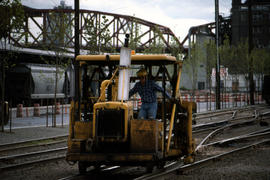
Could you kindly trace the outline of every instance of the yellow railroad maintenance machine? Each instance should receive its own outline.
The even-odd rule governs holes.
[[[192,137],[192,111],[196,110],[196,104],[194,103],[181,100],[179,88],[182,66],[182,61],[177,61],[175,57],[166,55],[131,55],[130,49],[123,47],[119,55],[80,55],[76,57],[76,61],[80,64],[79,77],[80,97],[71,103],[70,112],[70,123],[68,143],[68,148],[66,157],[67,161],[78,162],[79,169],[80,173],[84,173],[89,166],[93,166],[98,169],[101,165],[127,165],[146,166],[149,171],[155,166],[162,168],[167,160],[183,158],[186,163],[193,163],[194,147],[194,143]],[[128,93],[129,89],[137,79],[136,72],[143,67],[147,69],[148,77],[163,87],[164,91],[163,93],[158,94],[158,107],[156,119],[137,119],[140,102],[139,96],[128,97]],[[165,100],[165,90],[171,93],[176,101]]]

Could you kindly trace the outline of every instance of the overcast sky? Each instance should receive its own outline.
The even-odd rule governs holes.
[[[180,37],[180,42],[186,36],[190,27],[207,23],[214,21],[215,15],[215,8],[214,4],[215,0],[80,0],[80,8],[83,9],[100,11],[113,13],[133,16],[153,22],[162,25],[169,27],[175,34],[176,36]],[[22,4],[33,8],[44,9],[52,8],[60,4],[60,0],[21,0]],[[231,0],[220,0],[219,3],[220,7],[219,8],[220,14],[227,17],[230,13],[231,4]],[[69,6],[74,7],[74,0],[65,0],[65,3]]]

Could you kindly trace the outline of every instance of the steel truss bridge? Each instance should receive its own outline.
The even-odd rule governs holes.
[[[162,44],[163,52],[171,53],[173,48],[183,50],[183,45],[175,35],[170,29],[170,28],[135,17],[110,13],[80,9],[80,49],[89,50],[94,46],[99,47],[103,47],[103,51],[97,52],[118,52],[123,45],[126,34],[130,34],[130,40],[133,44],[133,48],[138,52],[142,52],[148,48],[157,46],[158,44]],[[9,37],[9,43],[19,47],[27,47],[41,49],[47,45],[58,43],[59,46],[67,48],[74,48],[75,37],[74,28],[75,21],[73,9],[33,9],[28,7],[24,7],[25,18],[24,23],[24,27],[18,32],[11,33]],[[59,40],[52,35],[56,33],[53,29],[57,24],[60,28],[59,32],[65,23],[65,30],[62,31],[62,35]],[[52,19],[53,15],[58,18]],[[101,36],[107,36],[105,38]]]
[[[202,29],[211,36],[214,36],[215,23],[210,23],[194,27],[190,29],[190,33],[184,38],[182,42],[177,38],[170,28],[135,17],[97,11],[85,10],[81,9],[79,14],[80,20],[80,48],[88,53],[95,48],[95,53],[113,53],[118,52],[123,45],[126,34],[130,34],[130,40],[132,48],[138,52],[145,52],[145,50],[162,45],[161,48],[163,53],[171,53],[175,50],[179,52],[187,53],[187,48],[184,48],[184,45],[190,36],[191,38],[201,33]],[[75,41],[75,30],[74,26],[75,22],[75,13],[73,9],[35,9],[24,6],[24,11],[25,15],[23,28],[19,31],[11,33],[10,34],[8,39],[9,43],[19,47],[39,49],[54,50],[56,46],[60,48],[64,47],[69,52],[73,53]],[[55,34],[60,34],[57,38]]]

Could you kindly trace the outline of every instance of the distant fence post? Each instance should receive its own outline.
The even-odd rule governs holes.
[[[34,116],[39,117],[40,115],[40,105],[38,104],[34,104]]]
[[[18,104],[17,107],[17,112],[16,117],[23,117],[23,104]]]
[[[59,114],[61,113],[60,110],[60,102],[57,102],[56,105],[56,112],[54,113]]]

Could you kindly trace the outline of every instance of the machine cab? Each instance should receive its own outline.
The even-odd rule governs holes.
[[[192,135],[192,111],[196,108],[194,103],[182,101],[179,89],[182,66],[182,61],[177,61],[175,57],[166,55],[129,55],[130,61],[130,65],[124,66],[119,63],[122,55],[81,55],[76,58],[80,65],[79,89],[81,97],[71,103],[70,116],[70,123],[68,145],[68,149],[66,158],[68,161],[79,162],[79,168],[80,172],[84,172],[88,166],[92,166],[99,167],[104,164],[123,165],[161,165],[167,160],[174,158],[185,157],[186,162],[192,162],[194,149]],[[134,85],[139,80],[135,73],[142,67],[147,70],[149,79],[153,80],[164,89],[163,92],[157,94],[158,107],[156,119],[137,119],[141,103],[140,97],[136,95],[129,97],[125,95]],[[170,95],[179,101],[173,102],[169,101],[165,97],[165,89]]]

